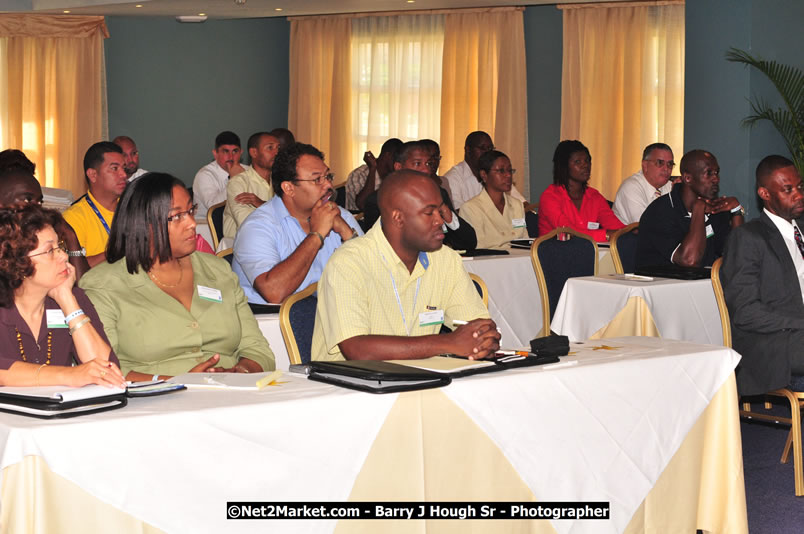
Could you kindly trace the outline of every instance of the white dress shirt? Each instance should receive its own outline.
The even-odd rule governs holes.
[[[777,227],[783,238],[794,264],[799,282],[800,290],[802,294],[802,299],[804,299],[804,266],[804,260],[795,240],[794,233],[794,227],[797,228],[795,221],[789,222],[763,208],[765,213]]]

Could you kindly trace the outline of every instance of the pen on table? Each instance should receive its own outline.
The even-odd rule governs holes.
[[[462,326],[468,324],[468,321],[455,319],[454,321],[453,319],[453,325],[456,326]],[[501,331],[499,327],[496,328],[497,332],[501,334]]]

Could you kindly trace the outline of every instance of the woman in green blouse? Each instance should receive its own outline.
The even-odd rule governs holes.
[[[129,381],[159,379],[183,373],[212,371],[252,373],[273,370],[275,366],[274,355],[256,323],[237,278],[226,261],[209,254],[196,252],[195,207],[183,182],[167,174],[149,173],[128,185],[119,202],[111,229],[107,250],[107,262],[94,267],[81,279],[80,284],[94,304],[122,370]]]

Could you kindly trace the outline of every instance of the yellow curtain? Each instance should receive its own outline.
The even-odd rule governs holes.
[[[490,133],[496,147],[510,157],[513,167],[519,171],[514,177],[515,186],[527,196],[529,187],[528,170],[525,166],[527,114],[527,85],[522,8],[499,8],[445,15],[441,111],[441,138],[442,169],[448,169],[463,159],[465,135],[477,129]]]
[[[0,36],[5,42],[0,51],[4,56],[0,61],[0,70],[7,73],[0,91],[0,111],[5,113],[0,117],[3,148],[20,148],[37,166],[37,176],[42,185],[71,190],[76,197],[82,195],[86,190],[83,169],[83,155],[89,146],[103,138],[106,109],[103,57],[103,39],[109,36],[103,17],[27,15],[0,15]]]
[[[336,175],[335,183],[343,183],[352,169],[351,160],[352,135],[351,131],[350,58],[351,21],[347,18],[334,17],[330,18],[313,18],[291,19],[290,60],[289,127],[298,141],[314,145],[325,154],[327,164]]]
[[[613,199],[622,180],[640,168],[642,150],[650,143],[665,142],[673,148],[676,162],[683,156],[684,74],[684,0],[630,4],[591,4],[563,6],[563,62],[561,139],[578,139],[588,147],[593,158],[591,185],[599,190],[606,198]]]

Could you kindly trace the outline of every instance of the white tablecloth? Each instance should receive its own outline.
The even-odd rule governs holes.
[[[636,297],[644,300],[650,311],[661,337],[699,343],[722,345],[722,328],[713,289],[709,279],[689,281],[665,279],[659,278],[651,282],[621,280],[606,276],[572,278],[565,285],[551,324],[552,331],[567,336],[572,340],[585,340],[610,322],[626,305],[629,299]]]
[[[40,456],[54,473],[74,483],[97,499],[167,532],[332,532],[334,521],[226,522],[225,501],[345,501],[373,442],[398,395],[370,395],[311,382],[292,375],[285,384],[259,392],[191,390],[162,397],[131,399],[128,408],[63,421],[44,421],[0,413],[0,470],[30,455]],[[458,379],[442,390],[493,440],[538,500],[610,501],[611,519],[607,521],[552,521],[558,533],[621,532],[714,395],[729,378],[740,356],[728,348],[687,344],[654,338],[621,338],[579,345],[564,360],[579,363],[558,368],[531,368]],[[472,455],[472,441],[450,456],[459,462]],[[419,396],[423,403],[430,397],[413,391],[402,395]],[[422,451],[398,450],[398,454],[422,455]],[[735,478],[742,484],[740,467]]]

